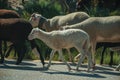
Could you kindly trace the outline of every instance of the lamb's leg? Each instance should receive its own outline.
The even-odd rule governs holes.
[[[61,57],[63,62],[67,65],[69,72],[71,69],[70,65],[66,62],[66,61],[63,56],[62,50],[59,50],[58,52]]]
[[[70,49],[67,49],[69,57],[69,61],[74,62],[73,58],[71,54]]]
[[[88,63],[88,72],[90,69],[91,68],[93,67],[92,57],[92,53],[88,52],[87,51]]]
[[[50,52],[50,57],[49,62],[47,66],[47,68],[48,70],[51,64],[51,61],[53,57],[55,52],[56,52],[56,50],[52,50],[51,54]]]
[[[81,50],[81,55],[76,68],[77,72],[79,69],[79,65],[80,67],[85,57],[85,54],[83,50]]]

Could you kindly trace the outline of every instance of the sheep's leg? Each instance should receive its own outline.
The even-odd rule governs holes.
[[[79,65],[80,67],[85,57],[85,54],[83,50],[81,50],[81,54],[80,58],[78,62],[78,64],[76,68],[77,72],[79,69]]]
[[[55,52],[56,52],[56,50],[52,50],[51,54],[50,52],[50,57],[49,62],[47,68],[48,70],[51,64],[51,61],[53,57]]]
[[[79,55],[75,56],[74,61],[76,61],[80,58],[81,54],[77,54]]]
[[[2,52],[2,41],[0,41],[0,52],[1,56],[0,63],[4,63],[4,56]]]
[[[6,54],[5,57],[7,58],[10,54],[11,50],[12,52],[13,47],[12,44],[8,50],[7,50],[5,54]]]
[[[63,62],[67,65],[69,72],[71,69],[70,65],[66,62],[66,61],[63,56],[62,50],[59,50],[58,52],[61,57]]]
[[[60,61],[62,61],[62,56],[60,54],[58,57],[59,62]]]
[[[88,63],[88,72],[90,69],[91,68],[93,67],[92,57],[92,53],[88,52],[87,51]]]
[[[93,44],[92,42],[92,56],[94,67],[96,63],[95,58],[95,53],[96,45],[95,40]]]
[[[39,56],[43,65],[44,68],[45,61],[44,63],[44,58],[39,47],[38,46],[37,44],[36,48],[37,46],[37,51],[39,54]]]
[[[39,56],[41,60],[41,62],[44,68],[44,64],[45,64],[43,56],[41,55],[41,52],[38,47],[37,48],[32,49],[32,52],[37,54],[38,57]],[[39,55],[38,55],[39,54]]]
[[[113,63],[113,55],[114,51],[110,51],[110,58],[111,56],[109,64],[111,67]]]
[[[4,55],[7,49],[7,42],[5,41],[3,41],[4,45]]]
[[[71,54],[70,49],[67,49],[69,57],[69,61],[74,62],[73,58]]]
[[[115,71],[119,71],[120,69],[120,64],[116,67]]]
[[[33,41],[30,41],[33,53],[38,53],[42,63],[42,64],[44,68],[44,64],[45,64],[43,56],[39,47],[36,42],[36,40],[31,40]],[[34,48],[35,48],[35,49],[34,50]]]
[[[100,63],[102,66],[104,59],[104,53],[107,47],[103,47],[103,49],[101,55],[101,59]]]

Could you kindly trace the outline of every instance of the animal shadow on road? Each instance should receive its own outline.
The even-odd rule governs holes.
[[[29,62],[25,61],[24,61],[19,65],[15,65],[15,61],[5,61],[5,64],[0,64],[0,69],[4,69],[8,70],[10,69],[17,70],[26,71],[24,70],[33,71],[39,71],[43,73],[50,74],[61,74],[68,75],[79,76],[86,77],[101,78],[105,78],[107,77],[103,75],[111,75],[120,76],[120,72],[113,71],[112,68],[111,68],[108,66],[103,67],[105,66],[96,66],[96,70],[94,71],[89,72],[83,71],[75,71],[69,72],[66,70],[64,70],[68,68],[62,69],[63,66],[67,67],[65,66],[67,65],[60,63],[53,63],[53,64],[50,68],[49,70],[44,69],[42,65],[39,64],[42,64],[38,62],[38,63],[37,65],[35,61],[35,63],[28,61]],[[87,64],[85,64],[80,67],[87,69]],[[75,65],[71,65],[71,67],[77,68],[76,67]],[[59,67],[62,66],[61,68]]]

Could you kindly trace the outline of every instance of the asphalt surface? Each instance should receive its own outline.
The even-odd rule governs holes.
[[[68,72],[67,66],[61,62],[52,61],[52,64],[49,70],[46,70],[42,68],[42,65],[39,60],[35,61],[25,61],[25,60],[19,65],[15,65],[15,61],[13,60],[6,60],[4,64],[0,64],[0,80],[120,80],[120,71],[115,71],[113,70],[115,67],[104,66],[96,65],[96,70],[94,71],[88,72],[84,70],[87,70],[87,64],[82,65],[79,69],[83,71],[77,71],[73,70],[70,72]],[[75,69],[76,67],[76,65],[71,64],[71,67]],[[48,62],[46,60],[46,66]]]

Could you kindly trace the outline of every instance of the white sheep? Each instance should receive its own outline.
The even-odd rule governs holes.
[[[42,28],[49,32],[49,31],[58,30],[63,26],[67,25],[65,24],[70,25],[82,22],[83,21],[86,19],[88,19],[90,17],[87,13],[83,12],[74,12],[66,15],[59,16],[56,16],[50,19],[48,19],[44,17],[40,14],[33,13],[31,16],[30,20],[29,20],[33,27],[39,26],[37,27]],[[73,61],[73,58],[72,57],[69,49],[67,49],[68,51],[70,61]],[[59,58],[60,60],[60,55]]]
[[[71,70],[71,67],[70,66],[65,60],[62,53],[62,49],[64,48],[67,49],[65,48],[70,48],[74,47],[78,50],[79,54],[81,51],[81,56],[76,69],[78,70],[79,66],[85,57],[86,54],[88,57],[88,71],[89,71],[92,65],[92,61],[91,56],[92,56],[90,51],[91,47],[90,49],[90,44],[89,35],[85,32],[83,30],[77,29],[72,29],[60,31],[61,30],[57,31],[47,32],[40,30],[42,29],[34,28],[29,35],[28,38],[30,40],[37,38],[41,40],[45,43],[51,48],[52,48],[52,51],[50,55],[49,63],[47,67],[48,68],[50,67],[52,58],[53,58],[55,52],[58,51],[59,55],[63,56],[62,57],[62,61],[66,63],[64,64],[67,64],[68,68],[68,70]]]
[[[108,17],[93,17],[89,18],[82,22],[74,25],[66,26],[62,27],[65,29],[81,29],[88,33],[89,34],[92,47],[93,59],[93,60],[95,64],[94,52],[95,54],[96,43],[99,42],[120,42],[120,16],[110,16]]]

